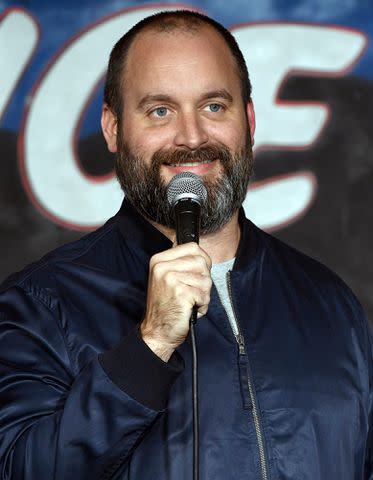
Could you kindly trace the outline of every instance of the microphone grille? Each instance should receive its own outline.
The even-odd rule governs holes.
[[[168,200],[172,207],[173,207],[178,200],[185,198],[191,198],[198,202],[201,206],[207,198],[207,191],[205,186],[201,178],[197,175],[193,173],[189,172],[182,172],[175,175],[171,180],[167,188],[167,196]]]

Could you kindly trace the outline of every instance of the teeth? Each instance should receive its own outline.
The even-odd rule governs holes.
[[[187,162],[180,164],[170,164],[172,167],[181,166],[191,167],[198,166],[198,165],[211,163],[213,161],[209,160],[211,161],[197,162]]]

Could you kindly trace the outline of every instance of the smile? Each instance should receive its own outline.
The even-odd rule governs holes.
[[[169,164],[170,166],[175,167],[184,167],[182,166],[188,167],[192,167],[204,164],[208,164],[213,162],[213,160],[210,160],[206,161],[202,161],[204,162],[199,161],[191,162],[186,162],[175,164]]]
[[[168,170],[174,174],[186,171],[189,171],[198,175],[204,175],[210,172],[214,171],[216,164],[216,160],[200,160],[198,161],[187,162],[172,164],[166,164],[164,165]]]

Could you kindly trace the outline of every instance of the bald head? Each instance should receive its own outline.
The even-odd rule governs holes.
[[[120,121],[123,107],[123,97],[122,93],[125,86],[128,59],[132,52],[132,46],[137,43],[141,35],[145,35],[151,32],[155,34],[185,35],[190,36],[196,35],[207,28],[216,31],[228,48],[232,57],[236,72],[240,82],[242,98],[245,105],[250,101],[251,95],[251,86],[244,58],[232,34],[221,25],[210,18],[199,13],[185,10],[163,12],[147,17],[138,23],[124,35],[116,44],[111,53],[108,68],[104,92],[104,101]]]

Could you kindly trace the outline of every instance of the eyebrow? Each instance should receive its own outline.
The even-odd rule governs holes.
[[[140,110],[147,106],[148,105],[153,103],[164,102],[171,102],[173,101],[171,96],[163,94],[146,94],[139,102],[137,108]]]
[[[165,102],[166,103],[173,103],[174,99],[170,95],[162,94],[146,94],[139,102],[137,108],[140,110],[146,107],[147,105],[160,102],[161,103]],[[202,96],[201,100],[206,100],[214,98],[221,98],[226,100],[230,103],[234,102],[231,94],[225,89],[219,89],[218,90],[214,90],[208,92]]]
[[[215,98],[221,98],[226,100],[231,103],[233,102],[233,98],[231,94],[225,89],[218,89],[220,90],[216,90],[208,92],[204,95],[203,95],[202,99],[205,100]]]

